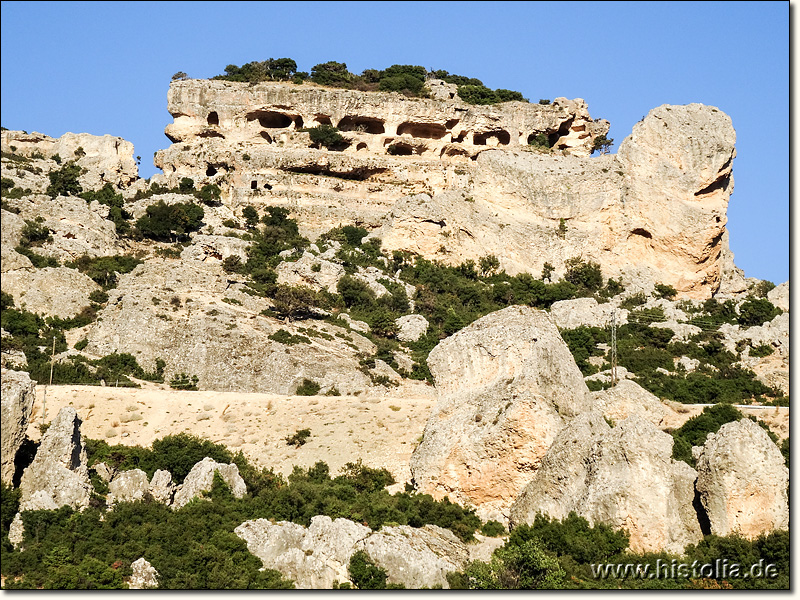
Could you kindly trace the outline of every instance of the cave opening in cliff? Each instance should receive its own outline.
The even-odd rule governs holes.
[[[260,134],[261,137],[269,143],[272,143],[273,141],[271,137],[266,131],[262,131]]]
[[[319,125],[332,125],[331,118],[326,115],[318,114],[316,115],[315,116],[315,122]]]
[[[642,228],[636,228],[630,232],[633,235],[637,235],[648,239],[652,239],[652,234],[648,231]]]
[[[258,189],[258,184],[257,180],[252,180],[251,183],[251,190],[255,190]]]
[[[548,134],[548,143],[551,148],[554,147],[560,138],[568,135],[574,119],[570,118],[559,126],[559,129],[555,131]],[[564,149],[568,147],[564,144],[558,145],[558,149]]]
[[[271,111],[254,111],[247,114],[245,118],[249,121],[258,120],[259,124],[264,128],[286,128],[291,126],[294,121],[290,116],[279,112]]]
[[[351,116],[346,116],[339,121],[337,126],[340,131],[347,131],[360,132],[372,134],[381,134],[385,133],[384,121],[379,118]]]
[[[207,121],[208,125],[212,125],[214,126],[219,125],[219,117],[217,111],[213,111],[208,114]]]
[[[446,120],[445,127],[449,130],[456,126],[460,121],[460,119],[451,119],[447,121]]]
[[[444,125],[436,123],[424,123],[404,122],[397,128],[397,135],[409,134],[413,137],[432,139],[441,139],[446,134],[447,129]]]
[[[206,176],[210,177],[215,175],[217,174],[217,170],[214,166],[210,165],[209,164],[206,170]]]
[[[473,137],[473,144],[478,145],[508,145],[510,142],[510,133],[504,130],[493,130],[482,133],[475,133]]]
[[[357,143],[356,149],[357,151],[366,150],[368,149],[368,147],[366,143],[362,142],[358,144]]]

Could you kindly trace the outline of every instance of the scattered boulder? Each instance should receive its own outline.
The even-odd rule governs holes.
[[[611,428],[599,412],[592,410],[573,420],[557,437],[532,480],[510,509],[511,524],[532,523],[539,512],[561,520],[573,511],[593,523],[602,523],[630,531],[630,548],[637,552],[682,552],[686,544],[698,542],[702,537],[699,521],[693,507],[695,471],[685,463],[671,459],[673,438],[650,423],[636,416],[625,419]]]
[[[23,473],[20,484],[21,495],[20,510],[54,509],[63,506],[81,509],[88,506],[92,488],[89,480],[85,449],[81,436],[80,429],[81,421],[73,407],[63,407],[45,433],[33,461]]]
[[[789,472],[779,449],[770,439],[764,429],[750,419],[745,418],[722,426],[716,434],[709,434],[703,447],[696,455],[697,473],[697,489],[710,521],[711,533],[722,536],[736,532],[751,539],[772,530],[788,528],[789,516],[788,494]]]
[[[0,435],[0,479],[3,483],[11,484],[15,471],[15,466],[14,462],[17,452],[24,441],[35,398],[35,382],[30,379],[28,373],[10,370],[2,368],[2,398],[0,402],[0,424],[2,435]]]
[[[228,464],[218,463],[211,458],[207,457],[195,465],[175,492],[172,507],[176,509],[182,507],[194,498],[200,496],[202,492],[210,491],[213,485],[214,473],[218,472],[229,487],[234,497],[239,498],[243,497],[246,492],[246,485],[239,473],[238,467],[234,464]]]
[[[100,478],[102,480],[107,483],[111,481],[116,473],[103,462],[93,464],[92,468]]]
[[[158,573],[154,567],[146,560],[142,557],[131,563],[132,574],[128,580],[128,589],[149,589],[158,587]]]
[[[345,313],[339,313],[338,318],[346,322],[351,329],[360,333],[367,333],[370,331],[370,327],[366,322],[352,319],[349,314]]]
[[[590,406],[590,397],[582,376],[566,344],[545,312],[527,307],[513,306],[485,316],[441,342],[429,353],[428,362],[438,394],[438,401],[427,422],[423,439],[411,458],[412,475],[418,489],[437,498],[447,496],[460,502],[476,505],[482,518],[506,519],[503,513],[529,481],[556,435],[570,419]]]
[[[246,541],[249,551],[260,558],[265,568],[277,569],[286,577],[294,580],[297,589],[330,589],[334,581],[349,581],[348,564],[355,551],[363,550],[376,565],[387,572],[389,583],[400,583],[409,588],[441,586],[447,588],[446,573],[463,569],[470,557],[466,547],[451,531],[432,525],[416,528],[406,526],[384,527],[376,533],[365,526],[343,518],[332,519],[326,516],[314,516],[308,528],[286,521],[273,523],[265,519],[247,521],[235,529],[235,533]]]
[[[406,342],[414,342],[418,340],[426,334],[429,324],[427,320],[423,315],[413,314],[400,317],[395,322],[398,330],[397,335],[398,340]]]

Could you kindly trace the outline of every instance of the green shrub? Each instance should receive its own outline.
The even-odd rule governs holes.
[[[312,142],[317,148],[324,147],[331,150],[340,148],[347,143],[345,139],[336,127],[327,124],[323,124],[313,128],[307,129]]]
[[[206,184],[196,193],[196,197],[201,200],[204,204],[211,206],[218,205],[221,203],[221,188],[215,184]]]
[[[678,429],[671,433],[674,439],[673,452],[673,459],[681,460],[694,467],[694,461],[691,451],[692,446],[703,446],[709,433],[716,433],[723,424],[744,418],[743,414],[735,408],[727,404],[718,404],[714,406],[704,408],[701,414],[691,418]]]
[[[329,62],[317,64],[311,68],[310,79],[317,84],[331,86],[347,86],[351,81],[354,76],[349,72],[345,63],[340,63],[333,61],[327,61]]]
[[[564,279],[581,289],[592,291],[599,290],[603,285],[602,273],[599,264],[592,261],[585,262],[581,257],[575,257],[566,261],[567,270]]]
[[[311,430],[307,428],[305,429],[297,430],[294,434],[285,438],[288,445],[292,445],[298,448],[306,443],[309,437],[311,437]]]
[[[85,337],[75,344],[74,348],[79,351],[81,351],[86,348],[87,344],[88,346],[88,341]]]
[[[79,195],[83,190],[78,180],[79,176],[85,171],[73,161],[69,161],[60,169],[52,171],[48,175],[50,182],[46,192],[51,198],[62,196]]]
[[[301,396],[313,396],[318,394],[321,388],[320,384],[314,381],[307,378],[304,378],[301,384],[296,388],[295,394]]]
[[[376,566],[370,559],[365,551],[359,550],[352,555],[349,562],[348,569],[349,577],[357,589],[386,589],[387,574],[386,571]]]
[[[781,314],[781,310],[776,307],[767,299],[756,298],[744,302],[739,308],[738,324],[746,327],[755,326],[759,326],[771,320],[776,316]]]
[[[157,240],[166,241],[185,240],[190,232],[198,230],[201,226],[204,215],[204,211],[201,206],[191,203],[179,203],[168,205],[162,200],[150,205],[146,209],[146,213],[136,221],[136,228],[146,237]]]
[[[89,298],[90,301],[101,304],[108,301],[108,294],[101,290],[95,290],[90,293]]]
[[[502,524],[495,520],[489,520],[481,526],[481,534],[488,537],[498,537],[503,535],[506,533],[506,529]]]
[[[773,346],[769,344],[761,344],[750,349],[749,354],[750,357],[763,357],[771,355],[774,351]]]
[[[84,255],[69,263],[65,266],[76,269],[88,276],[105,290],[116,287],[118,280],[118,275],[129,273],[137,266],[142,263],[142,260],[128,255],[122,255],[98,257],[94,258],[87,255]]]
[[[677,290],[673,286],[661,284],[660,283],[655,285],[654,292],[656,297],[665,299],[672,300],[677,296]]]
[[[283,329],[279,329],[279,330],[270,335],[269,339],[285,345],[294,345],[300,343],[310,344],[311,340],[307,337],[300,335],[294,335]]]
[[[176,373],[170,381],[169,384],[172,389],[185,390],[197,391],[197,384],[199,380],[197,376],[195,375],[190,376],[182,372],[180,373]]]

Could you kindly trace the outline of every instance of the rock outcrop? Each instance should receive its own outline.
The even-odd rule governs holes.
[[[502,514],[532,477],[556,435],[572,417],[589,408],[590,402],[588,390],[568,348],[545,312],[526,307],[514,306],[487,315],[443,341],[431,351],[427,361],[437,388],[438,400],[425,428],[424,438],[412,456],[411,469],[417,488],[438,498],[447,496],[460,502],[476,505],[481,516],[502,519]]]
[[[768,292],[767,299],[774,305],[784,311],[790,311],[790,291],[789,280],[780,284]]]
[[[601,522],[616,528],[626,528],[630,534],[630,548],[636,552],[664,551],[680,553],[688,543],[697,543],[702,537],[698,516],[693,507],[695,471],[685,463],[671,459],[673,438],[635,415],[610,427],[599,412],[590,411],[573,420],[559,435],[542,461],[542,465],[510,510],[511,524],[531,523],[539,512],[561,520],[573,511],[593,523]]]
[[[228,464],[218,463],[211,458],[207,457],[195,465],[175,492],[172,507],[176,509],[182,507],[194,498],[212,489],[215,472],[220,474],[225,483],[229,486],[234,497],[239,498],[243,497],[246,492],[246,485],[239,473],[238,467],[234,464]]]
[[[345,275],[344,267],[340,264],[320,258],[309,252],[305,252],[299,259],[293,262],[285,261],[280,263],[276,269],[278,277],[277,283],[294,286],[299,285],[309,287],[317,291],[324,289],[331,293],[337,293],[337,286],[339,279]]]
[[[550,311],[555,324],[561,329],[573,329],[581,326],[605,328],[610,326],[613,312],[617,325],[627,324],[628,309],[620,309],[609,303],[600,304],[593,298],[577,298],[575,299],[556,302],[551,305]]]
[[[342,518],[333,519],[326,516],[314,516],[308,528],[285,521],[274,523],[265,519],[247,521],[235,529],[235,533],[246,541],[249,551],[261,559],[265,568],[277,569],[286,577],[294,580],[298,589],[330,589],[335,581],[342,582],[349,581],[348,566],[350,559],[355,552],[363,550],[376,565],[387,572],[389,583],[399,583],[411,588],[442,586],[447,589],[446,573],[463,569],[469,557],[467,549],[451,531],[432,525],[416,528],[406,526],[384,527],[376,533],[365,526]]]
[[[426,318],[421,315],[413,314],[401,317],[396,320],[396,325],[398,329],[397,338],[401,341],[408,342],[412,342],[416,341],[427,333],[429,324]]]
[[[73,408],[66,407],[61,409],[45,433],[34,459],[24,472],[20,484],[21,495],[20,510],[55,509],[65,505],[79,510],[88,506],[92,488],[89,481],[85,450],[80,431],[81,421]]]
[[[149,490],[149,481],[146,473],[139,469],[133,469],[120,473],[110,481],[108,486],[109,490],[107,497],[107,504],[109,508],[113,508],[114,504],[121,502],[130,502],[144,499]]]
[[[110,182],[115,188],[126,187],[138,179],[138,169],[135,161],[133,144],[119,137],[108,135],[99,136],[83,133],[66,133],[58,139],[36,132],[28,133],[21,131],[5,130],[0,133],[4,149],[14,146],[14,153],[25,157],[41,156],[49,160],[58,155],[63,162],[75,160],[86,172],[78,178],[84,189],[98,189]],[[53,167],[59,168],[54,162]]]
[[[67,319],[75,316],[90,305],[89,295],[94,291],[102,289],[92,279],[77,270],[65,267],[47,268],[28,271],[15,270],[4,274],[2,278],[2,290],[14,297],[16,306],[43,316],[53,316]]]
[[[660,428],[670,426],[677,416],[673,410],[662,402],[654,395],[633,381],[626,379],[622,379],[614,386],[608,389],[592,393],[594,409],[602,413],[604,417],[616,423],[634,416],[643,419]]]
[[[131,563],[132,573],[128,580],[128,589],[149,589],[158,587],[158,578],[159,574],[156,570],[147,560],[142,557]]]
[[[788,490],[789,474],[780,451],[761,427],[750,419],[745,418],[722,426],[716,434],[709,434],[704,445],[696,458],[697,470],[697,489],[710,521],[711,533],[722,536],[735,532],[751,539],[769,531],[788,528],[789,520]]]
[[[30,379],[28,373],[10,370],[3,368],[1,373],[2,385],[2,391],[0,403],[0,425],[1,429],[0,442],[0,480],[6,484],[11,484],[15,473],[15,458],[17,452],[24,441],[35,398],[35,382]]]
[[[310,337],[308,343],[284,344],[269,338],[281,329],[299,335],[295,325],[260,315],[262,311],[272,308],[268,300],[244,293],[242,284],[225,274],[219,262],[176,261],[152,259],[119,278],[118,286],[108,292],[109,299],[96,321],[87,330],[87,352],[100,356],[116,352],[134,354],[145,369],[154,370],[157,357],[166,361],[165,375],[169,380],[175,372],[197,375],[202,389],[281,393],[290,394],[306,378],[316,381],[325,389],[336,387],[344,394],[366,390],[371,382],[359,369],[358,352],[374,349],[373,344],[357,334],[349,333],[350,341],[334,336],[343,329],[325,324],[313,325],[329,337]]]

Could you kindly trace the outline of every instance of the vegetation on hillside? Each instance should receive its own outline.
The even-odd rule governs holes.
[[[320,85],[365,91],[389,91],[398,92],[411,97],[426,98],[429,94],[424,84],[428,78],[437,78],[458,86],[458,94],[464,102],[483,105],[514,101],[527,101],[520,92],[503,89],[493,90],[487,87],[478,79],[448,73],[444,70],[430,70],[418,65],[394,65],[382,70],[368,68],[358,75],[350,72],[345,63],[330,61],[318,64],[312,67],[310,73],[297,71],[297,63],[291,58],[270,59],[247,63],[240,67],[232,64],[225,67],[225,73],[212,78],[216,80],[245,82],[253,84],[265,81],[291,81],[296,84],[308,80]]]

